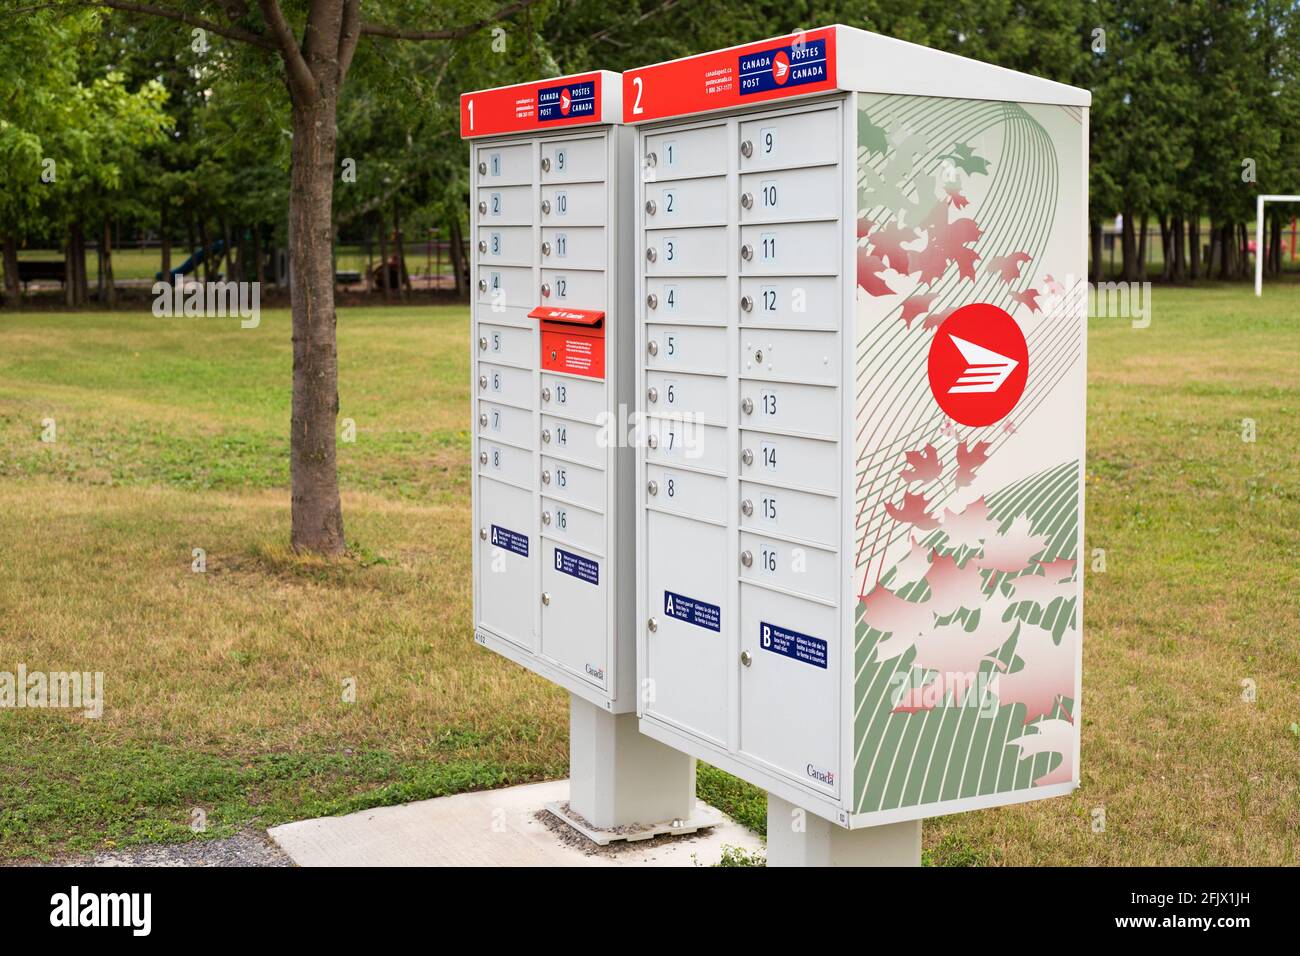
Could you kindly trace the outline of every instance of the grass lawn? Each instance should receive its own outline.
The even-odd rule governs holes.
[[[347,309],[340,314],[341,417],[356,420],[356,443],[339,445],[350,558],[329,564],[288,554],[289,315],[265,312],[259,329],[240,330],[237,320],[155,318],[148,314],[0,314],[0,669],[104,671],[107,703],[100,721],[64,711],[0,710],[0,862],[148,841],[192,839],[191,812],[204,810],[209,837],[240,828],[564,774],[567,758],[565,694],[472,643],[470,616],[467,309]],[[1088,548],[1106,549],[1106,572],[1087,577],[1082,788],[1071,797],[927,822],[926,853],[933,864],[1294,864],[1300,861],[1300,422],[1300,285],[1274,285],[1257,301],[1244,286],[1157,290],[1150,329],[1132,330],[1124,320],[1095,320],[1090,339]],[[701,767],[701,794],[761,829],[762,793]],[[1094,807],[1105,807],[1106,832],[1091,831]],[[1256,421],[1257,441],[1242,442],[1242,419]],[[192,572],[193,548],[206,551],[206,573]],[[54,419],[55,442],[41,441],[44,420]],[[1254,703],[1241,699],[1245,680],[1258,688]],[[346,680],[355,680],[356,703],[343,700]]]

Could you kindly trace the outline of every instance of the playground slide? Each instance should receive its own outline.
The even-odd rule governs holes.
[[[197,269],[204,259],[204,249],[200,246],[192,255],[181,264],[171,269],[171,276],[179,275],[183,276]],[[224,250],[224,239],[218,239],[212,243],[212,253],[217,256]],[[161,280],[164,274],[160,271],[155,274],[156,280]]]

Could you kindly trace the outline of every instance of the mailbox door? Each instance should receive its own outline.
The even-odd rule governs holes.
[[[532,496],[528,490],[506,484],[488,477],[480,477],[477,481],[480,522],[486,533],[486,540],[480,539],[478,576],[479,584],[478,623],[490,629],[499,636],[530,650],[535,648],[534,601],[522,599],[534,592],[534,566],[537,543],[533,530],[534,512]]]

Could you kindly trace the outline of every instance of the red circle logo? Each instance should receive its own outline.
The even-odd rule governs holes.
[[[566,88],[560,93],[560,112],[565,116],[569,115],[571,107],[571,98],[570,91]]]
[[[957,423],[974,427],[990,425],[1008,415],[1020,399],[1027,380],[1028,363],[1027,344],[1018,324],[1006,311],[989,303],[974,303],[957,309],[937,329],[929,351],[928,374],[932,394],[943,411]]]
[[[784,85],[788,79],[790,67],[788,55],[783,51],[778,51],[773,58],[772,71],[774,80],[777,85]]]

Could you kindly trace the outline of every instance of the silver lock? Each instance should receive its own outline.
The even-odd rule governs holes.
[[[754,352],[753,360],[755,364],[761,365],[763,362],[763,351],[760,349]]]
[[[486,427],[488,423],[488,415],[485,413],[481,413],[479,417],[479,423],[481,427]]]
[[[479,380],[479,385],[481,389],[485,389],[488,384],[488,377],[485,375],[480,375]]]
[[[652,199],[650,199],[645,202],[645,210],[647,214],[652,216],[656,214],[657,210],[657,203]]]
[[[486,279],[480,279],[478,282],[478,290],[481,292],[486,292],[488,288],[488,283]]]
[[[749,261],[753,259],[754,251],[752,244],[746,244],[741,247],[741,255],[744,260]]]
[[[741,459],[744,465],[752,465],[754,458],[752,450],[747,448],[742,451]]]
[[[652,386],[647,391],[647,398],[650,403],[656,403],[658,398],[658,393],[657,388]]]
[[[543,172],[549,172],[551,168],[551,161],[549,157],[543,157],[541,160],[541,168]]]
[[[543,605],[549,606],[551,602],[551,596],[549,592],[543,592],[541,596],[541,601]]]
[[[647,307],[652,310],[657,309],[658,301],[657,294],[651,293],[647,295],[646,300]]]
[[[749,415],[753,413],[754,404],[751,397],[745,397],[741,403],[741,409],[744,414]]]
[[[551,286],[547,283],[543,283],[540,290],[543,297],[549,297],[551,293]]]
[[[477,207],[479,214],[486,214],[488,207],[486,201],[480,201]]]
[[[551,474],[549,470],[543,470],[541,477],[543,484],[549,484],[551,480]]]
[[[481,160],[478,164],[478,171],[479,175],[486,175],[487,171],[487,163]]]
[[[656,618],[652,617],[647,620],[647,627],[650,632],[657,632],[658,624]]]
[[[479,531],[479,535],[480,539],[486,541],[488,537],[487,529],[485,527],[481,527]]]
[[[740,301],[740,304],[743,311],[748,312],[752,311],[754,303],[752,297],[748,295],[743,295]]]
[[[549,256],[551,253],[551,245],[549,241],[544,241],[541,245],[541,251],[543,256]]]
[[[743,140],[740,146],[741,155],[747,158],[751,158],[753,151],[753,143],[749,140]]]
[[[657,260],[657,250],[651,246],[646,249],[646,260],[652,263]]]
[[[657,495],[658,489],[657,481],[651,479],[647,484],[647,491],[649,495],[653,496]]]
[[[659,352],[659,347],[656,340],[650,340],[647,344],[647,351],[650,356],[657,356]]]
[[[741,195],[740,200],[742,207],[747,210],[753,208],[753,196],[751,192],[746,192]]]
[[[657,155],[653,152],[649,152],[645,158],[645,164],[647,167],[654,168],[657,164]]]
[[[481,253],[486,253],[487,249],[487,244],[485,240],[480,240],[477,245],[478,245],[478,251]]]
[[[480,350],[486,350],[488,346],[488,341],[486,337],[479,337],[478,343]]]
[[[543,387],[541,391],[541,397],[543,402],[549,402],[551,399],[551,389],[548,387]]]
[[[549,429],[543,429],[542,434],[541,432],[542,441],[549,444],[551,439],[551,433]]]
[[[543,200],[541,204],[541,212],[544,214],[549,214],[551,211],[551,204],[550,200]]]
[[[654,449],[658,447],[658,437],[654,434],[647,435],[647,445],[650,449]]]
[[[746,667],[750,667],[752,665],[753,659],[751,652],[747,651],[742,651],[740,658],[741,664]]]
[[[742,552],[740,558],[742,565],[748,568],[752,566],[753,562],[753,553],[747,550]]]
[[[543,524],[548,525],[551,523],[551,514],[549,511],[545,511],[542,516],[542,520]]]
[[[480,464],[487,465],[489,458],[487,451],[481,451],[479,455],[479,460]]]
[[[741,510],[743,515],[750,516],[753,514],[753,504],[751,499],[743,499],[741,505]]]

